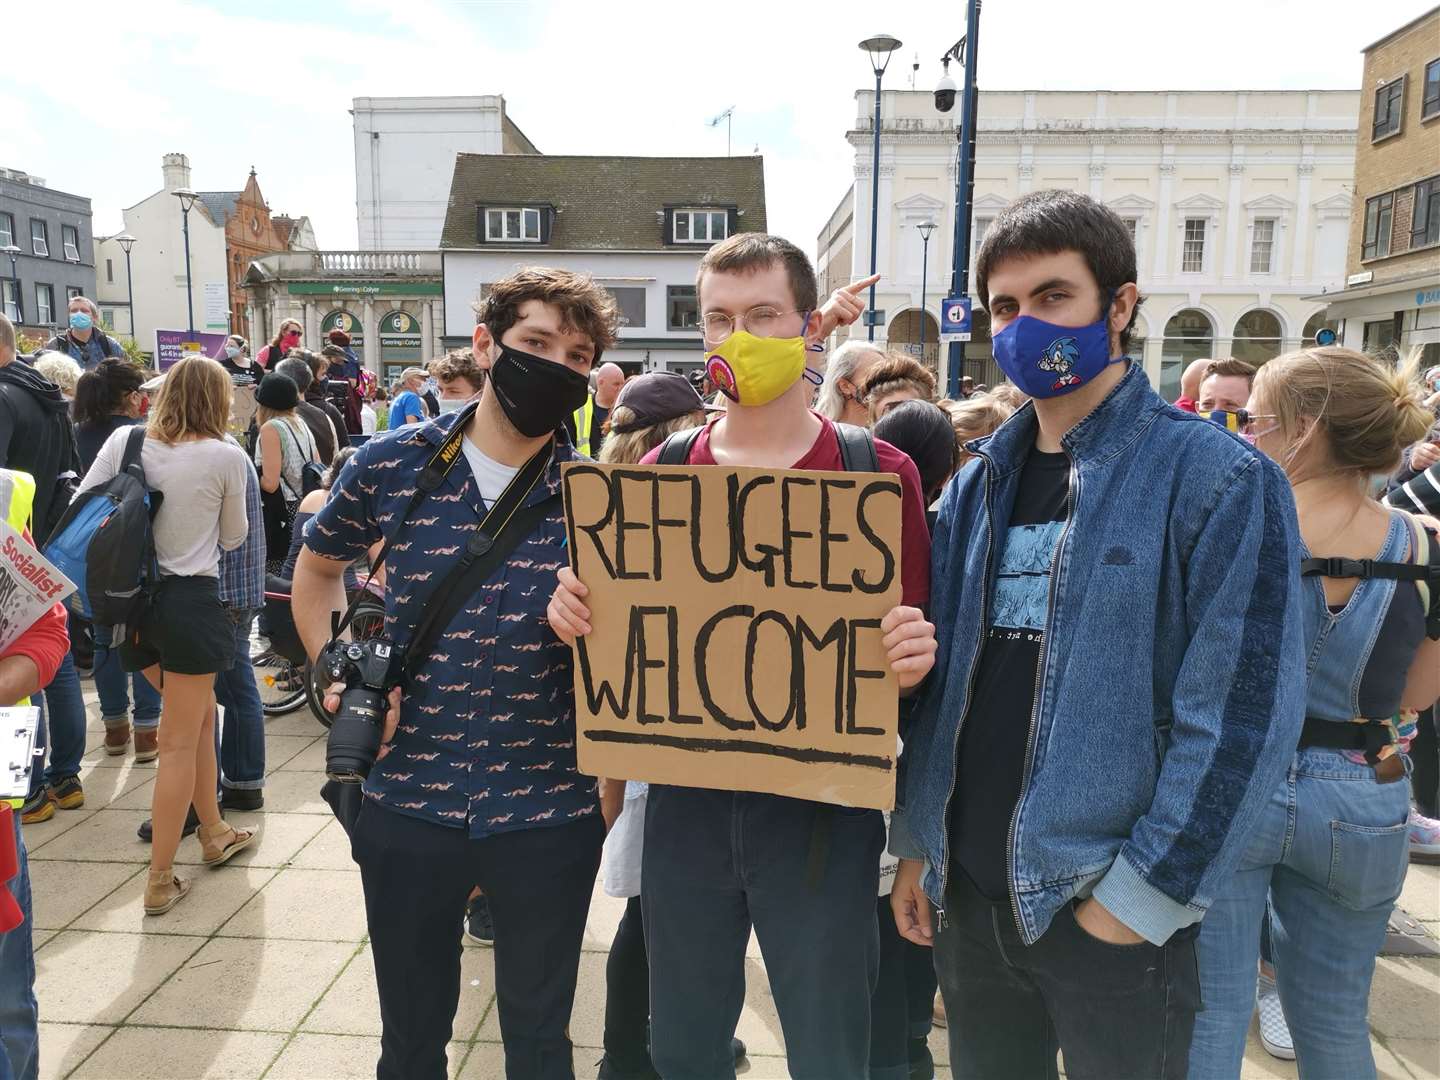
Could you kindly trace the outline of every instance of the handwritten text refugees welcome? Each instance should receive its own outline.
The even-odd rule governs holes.
[[[628,467],[576,463],[565,467],[564,488],[572,566],[588,588],[593,632],[577,644],[576,689],[580,766],[593,775],[734,790],[766,791],[854,806],[893,806],[897,691],[881,646],[880,620],[899,600],[901,489],[895,476],[701,467]]]

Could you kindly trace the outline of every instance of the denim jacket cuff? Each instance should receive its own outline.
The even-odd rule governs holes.
[[[1109,869],[1095,886],[1091,895],[1113,915],[1133,931],[1157,946],[1163,945],[1177,931],[1200,920],[1204,914],[1177,902],[1144,879],[1122,856],[1117,856]]]
[[[889,853],[901,859],[921,860],[925,858],[924,853],[914,838],[909,828],[905,812],[898,809],[891,813],[889,826],[888,849]]]

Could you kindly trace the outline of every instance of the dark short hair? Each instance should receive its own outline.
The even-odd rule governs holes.
[[[920,476],[922,492],[928,503],[953,473],[959,461],[960,448],[950,415],[930,401],[909,400],[890,409],[874,426],[874,436],[905,452],[914,463]]]
[[[1213,359],[1203,371],[1202,382],[1212,376],[1236,376],[1245,378],[1252,385],[1258,368],[1250,363],[1231,357]]]
[[[593,280],[589,275],[556,268],[535,266],[523,268],[489,286],[484,295],[474,306],[477,323],[485,325],[497,343],[518,320],[521,306],[528,301],[534,300],[558,308],[562,317],[562,326],[588,336],[594,348],[593,364],[598,364],[603,351],[615,343],[619,322],[618,308],[611,293]]]
[[[439,380],[448,382],[455,379],[463,379],[478,390],[484,383],[484,372],[479,366],[470,347],[447,351],[443,356],[431,361],[428,365],[429,374]]]
[[[1088,196],[1071,190],[1049,189],[1024,194],[1004,209],[987,230],[976,264],[976,287],[982,306],[989,310],[989,278],[995,266],[1006,259],[1075,251],[1083,257],[1104,296],[1137,279],[1137,261],[1133,240],[1119,215]],[[1129,322],[1119,335],[1122,351],[1128,351],[1136,316],[1143,298],[1138,298]]]
[[[706,273],[747,274],[768,268],[778,262],[784,267],[797,309],[803,312],[813,312],[818,306],[818,290],[815,272],[809,259],[802,250],[783,238],[765,233],[739,233],[711,247],[701,259],[697,272],[696,289],[698,302]]]
[[[139,390],[146,379],[140,368],[123,358],[106,358],[94,369],[81,375],[77,382],[72,416],[78,425],[88,426],[102,423],[118,411],[128,394]]]

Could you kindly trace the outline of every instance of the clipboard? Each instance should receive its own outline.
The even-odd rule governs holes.
[[[0,709],[0,800],[22,800],[28,796],[33,770],[44,753],[36,747],[40,711],[37,706],[15,706]]]

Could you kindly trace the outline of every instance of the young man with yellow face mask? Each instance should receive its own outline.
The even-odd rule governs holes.
[[[642,905],[650,960],[653,1064],[662,1076],[732,1076],[731,1040],[745,997],[744,955],[752,925],[760,943],[783,1031],[792,1076],[866,1077],[870,1037],[870,1000],[880,955],[875,910],[884,825],[879,811],[842,808],[778,795],[650,785],[642,875]],[[816,278],[806,254],[780,237],[744,232],[714,246],[700,262],[697,285],[707,352],[707,375],[726,398],[727,411],[694,439],[687,463],[835,471],[844,468],[835,424],[808,408],[815,388],[806,363],[832,324],[852,313],[842,297],[818,311]],[[881,624],[889,659],[904,694],[919,684],[933,664],[937,644],[922,609],[929,592],[929,542],[918,472],[907,455],[876,440],[879,471],[898,474],[903,490],[901,567],[904,597]],[[590,630],[585,586],[564,568],[546,618],[568,643]],[[814,843],[827,828],[828,843]]]

